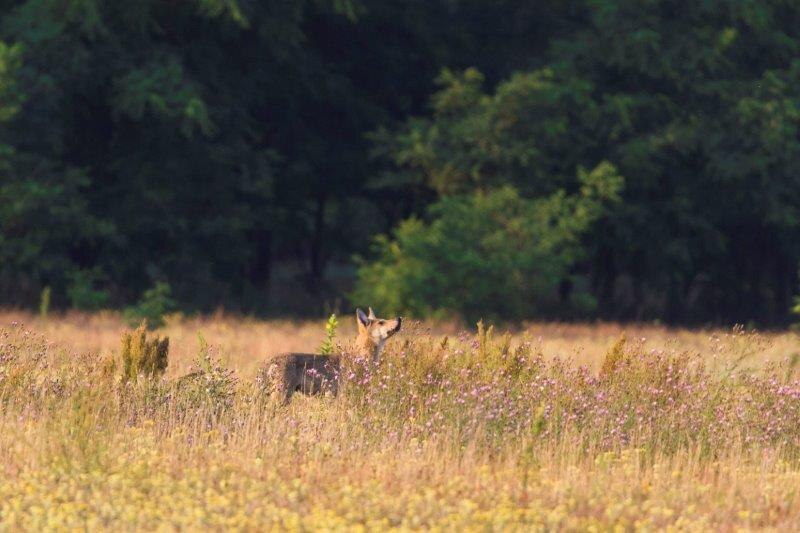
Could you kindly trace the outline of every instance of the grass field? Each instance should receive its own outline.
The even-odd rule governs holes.
[[[380,366],[355,359],[342,376],[343,389],[338,397],[296,397],[287,408],[265,396],[258,368],[270,353],[288,350],[313,351],[322,342],[324,322],[263,322],[223,316],[172,320],[157,334],[170,336],[170,362],[165,377],[122,383],[117,359],[123,324],[115,314],[71,315],[45,320],[9,310],[0,317],[0,530],[175,530],[180,529],[303,530],[326,529],[551,530],[672,529],[677,530],[800,529],[800,339],[797,334],[674,330],[652,326],[530,324],[508,335],[493,331],[461,332],[453,325],[408,324],[391,342]],[[345,353],[355,325],[343,319],[338,338]],[[203,351],[198,333],[211,345]],[[177,379],[196,370],[191,380]]]

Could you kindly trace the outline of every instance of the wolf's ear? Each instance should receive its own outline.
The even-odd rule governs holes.
[[[369,307],[368,310],[368,318],[372,320],[374,320],[377,318],[371,307]]]
[[[371,319],[359,308],[357,308],[356,311],[357,322],[359,326],[363,326],[364,327],[368,326],[371,321]]]

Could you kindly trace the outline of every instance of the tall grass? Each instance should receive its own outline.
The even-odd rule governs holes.
[[[297,397],[285,408],[265,394],[264,374],[239,378],[214,348],[201,341],[192,371],[182,378],[143,373],[138,380],[119,380],[119,354],[74,353],[18,325],[0,331],[0,445],[6,452],[0,462],[0,529],[87,528],[218,528],[267,529],[352,528],[531,529],[642,528],[719,529],[771,527],[791,530],[800,525],[800,386],[793,363],[756,364],[770,339],[738,329],[718,337],[713,353],[651,348],[636,340],[609,343],[599,372],[564,357],[546,355],[538,338],[498,334],[491,328],[444,337],[415,324],[390,346],[380,364],[352,356],[343,367],[338,397]]]

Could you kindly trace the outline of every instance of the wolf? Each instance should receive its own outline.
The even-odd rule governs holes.
[[[260,372],[260,379],[268,388],[271,395],[281,400],[283,404],[288,404],[294,392],[301,392],[305,394],[317,394],[321,392],[330,392],[335,395],[338,391],[339,379],[343,359],[351,354],[337,354],[327,355],[303,353],[283,353],[270,358]],[[366,314],[359,308],[355,310],[358,333],[355,345],[357,353],[352,355],[370,359],[375,363],[379,362],[386,341],[400,330],[402,322],[401,317],[386,319],[376,317],[371,307]]]

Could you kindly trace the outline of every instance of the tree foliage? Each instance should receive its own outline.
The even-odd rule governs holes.
[[[509,185],[488,192],[478,191],[461,195],[446,196],[429,208],[430,223],[414,218],[401,222],[392,240],[381,236],[376,243],[378,259],[362,266],[359,272],[360,288],[356,298],[361,301],[370,301],[391,313],[402,312],[417,316],[444,315],[457,311],[471,321],[484,317],[517,319],[534,316],[554,305],[559,285],[570,273],[570,269],[582,255],[581,236],[602,214],[608,204],[616,200],[623,181],[611,164],[602,163],[590,172],[580,171],[581,190],[577,195],[567,195],[561,190],[545,198],[525,199]],[[586,295],[573,294],[573,301],[560,303],[585,311]]]
[[[797,49],[800,45],[800,11],[794,3],[730,1],[696,3],[676,11],[666,0],[643,4],[624,0],[585,4],[578,8],[581,22],[551,40],[538,68],[516,72],[487,92],[479,71],[444,72],[429,115],[408,119],[403,126],[377,134],[378,155],[396,170],[385,177],[387,183],[412,184],[435,191],[440,196],[513,184],[524,196],[539,198],[561,188],[575,188],[575,169],[606,158],[627,178],[622,200],[610,215],[593,226],[584,242],[587,260],[578,267],[588,275],[602,315],[613,318],[665,318],[676,322],[727,318],[780,320],[788,309],[800,253],[798,154],[800,147]]]
[[[66,304],[71,278],[89,269],[108,281],[110,294],[117,305],[134,299],[157,279],[173,279],[180,299],[195,307],[212,307],[222,300],[258,308],[270,278],[273,255],[297,255],[316,234],[315,250],[323,246],[331,216],[328,198],[343,198],[354,178],[347,164],[358,147],[349,145],[360,134],[368,105],[350,95],[352,85],[336,64],[324,61],[322,48],[308,44],[307,27],[314,18],[350,26],[351,2],[240,2],[236,0],[198,0],[180,3],[149,0],[128,4],[99,0],[3,1],[1,31],[7,44],[0,51],[3,182],[0,186],[0,223],[3,228],[1,293],[5,301],[32,302],[43,284],[53,285],[55,301]],[[317,275],[322,272],[326,251],[315,251]],[[342,130],[341,140],[332,135],[334,123]],[[338,116],[354,117],[351,123],[339,121]]]
[[[613,319],[659,318],[674,321],[787,322],[800,261],[800,59],[800,6],[786,0],[715,0],[678,6],[669,0],[642,3],[629,0],[550,2],[442,0],[394,2],[347,0],[213,0],[116,2],[108,0],[0,0],[0,304],[35,306],[44,287],[52,287],[53,306],[125,307],[158,281],[168,280],[183,308],[208,310],[220,306],[250,312],[319,311],[346,291],[354,276],[353,253],[365,253],[374,234],[401,234],[409,217],[428,217],[421,224],[434,226],[442,206],[515,192],[521,205],[581,196],[580,170],[607,160],[626,179],[620,200],[581,230],[576,257],[560,270],[562,301],[586,294],[597,301],[596,316]]]

